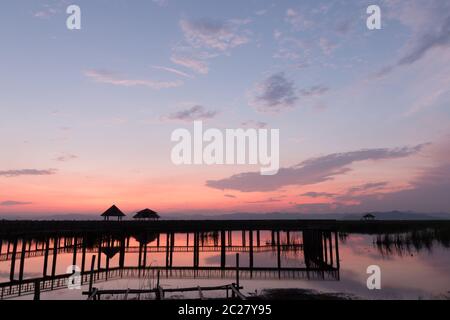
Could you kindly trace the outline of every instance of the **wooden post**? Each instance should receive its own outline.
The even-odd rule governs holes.
[[[101,269],[101,253],[103,238],[103,236],[100,236],[100,238],[98,246],[98,255],[97,266],[97,270],[100,271]],[[99,272],[98,275],[99,277]]]
[[[82,238],[82,245],[81,243],[82,249],[82,256],[81,269],[81,273],[83,274],[85,273],[86,251],[86,239],[84,235]]]
[[[249,266],[252,272],[253,266],[253,230],[250,230],[249,233],[249,243],[250,247],[249,256]]]
[[[93,282],[94,278],[94,274],[95,262],[96,256],[94,255],[92,257],[91,264],[90,275],[89,286],[89,290],[88,291],[90,295],[92,291]]]
[[[19,274],[19,281],[21,282],[23,279],[24,265],[25,261],[26,247],[26,243],[27,243],[25,239],[23,239],[22,242],[21,255],[20,259]]]
[[[246,245],[246,231],[244,230],[242,230],[242,246],[245,247]]]
[[[225,232],[223,229],[221,232],[221,268],[224,269],[226,264],[226,253],[225,244],[226,246],[225,239]]]
[[[169,262],[170,256],[170,252],[169,254],[170,246],[170,238],[169,233],[166,233],[166,268],[168,268],[170,264],[170,260]]]
[[[120,242],[120,251],[119,262],[119,266],[122,270],[124,268],[125,254],[125,248],[126,242],[125,238],[122,238]]]
[[[335,234],[335,247],[336,257],[336,261],[337,269],[340,269],[339,253],[338,244],[338,231],[336,231]]]
[[[175,236],[174,232],[171,233],[170,250],[170,267],[174,266],[173,265],[173,255],[175,243]]]
[[[56,273],[57,256],[58,250],[58,245],[59,241],[58,237],[55,237],[54,240],[53,254],[52,265],[52,271],[51,276],[52,280],[51,285],[51,289],[53,289],[55,275]]]
[[[14,240],[12,256],[11,257],[11,262],[10,277],[10,281],[14,281],[15,267],[16,256],[17,248],[17,243],[18,241],[16,237]]]
[[[239,290],[240,285],[239,272],[239,253],[236,253],[236,281],[237,287]]]
[[[139,244],[139,248],[138,263],[138,269],[141,269],[142,261],[142,257],[143,245],[140,241]]]
[[[37,279],[34,283],[34,299],[32,300],[39,301],[40,299],[40,281],[38,280]]]
[[[47,236],[45,243],[45,248],[43,269],[43,277],[46,277],[47,275],[48,258],[49,252],[50,241],[48,237]]]
[[[110,254],[111,242],[112,240],[109,235],[107,241],[107,251],[108,251],[106,255],[106,280],[108,280],[109,267],[110,259],[109,252]]]
[[[330,264],[333,268],[334,264],[333,257],[333,252],[332,241],[331,232],[329,231],[327,235],[328,240],[329,244],[329,252],[330,260]]]
[[[260,247],[260,230],[257,230],[257,246]]]
[[[77,238],[76,235],[74,239],[73,250],[73,255],[72,264],[75,265],[76,265],[77,257]]]
[[[277,246],[277,266],[279,270],[281,267],[281,251],[280,236],[280,232],[279,229],[276,233],[277,240],[276,238]]]
[[[145,242],[144,245],[143,261],[143,268],[145,269],[147,265],[147,242]]]

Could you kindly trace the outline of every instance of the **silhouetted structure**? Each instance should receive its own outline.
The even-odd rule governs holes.
[[[140,211],[136,213],[137,214],[133,216],[134,219],[141,220],[152,220],[154,221],[159,219],[160,217],[156,212],[150,209],[146,208],[146,209]]]
[[[109,221],[109,218],[112,217],[117,217],[118,221],[121,221],[122,219],[125,215],[119,208],[114,205],[107,210],[101,215],[104,219],[105,221]]]
[[[362,220],[369,221],[374,220],[375,218],[375,216],[373,214],[369,213],[367,214],[365,214],[362,218]]]

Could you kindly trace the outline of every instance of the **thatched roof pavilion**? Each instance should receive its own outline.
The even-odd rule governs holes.
[[[147,208],[136,213],[137,214],[133,216],[134,219],[145,220],[158,220],[160,217],[156,212],[152,210]]]
[[[113,205],[101,215],[104,219],[105,221],[109,220],[110,217],[117,217],[118,221],[121,221],[122,219],[125,215],[117,206]]]
[[[366,214],[361,218],[364,220],[373,220],[375,219],[375,215],[372,214],[372,213],[368,213]]]

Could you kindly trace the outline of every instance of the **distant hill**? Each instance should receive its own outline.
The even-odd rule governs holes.
[[[340,214],[333,213],[327,214],[315,214],[293,213],[279,213],[275,212],[273,213],[238,213],[215,215],[201,215],[193,214],[189,215],[181,214],[174,214],[165,216],[164,219],[185,220],[200,220],[204,219],[215,220],[239,220],[278,219],[282,220],[287,219],[319,219],[354,220],[360,220],[366,212],[362,213]],[[390,212],[369,212],[374,215],[376,220],[439,220],[443,219],[446,220],[450,219],[450,213],[422,213],[408,212],[392,211]]]
[[[282,220],[289,219],[312,219],[318,220],[325,219],[348,220],[360,220],[366,213],[342,213],[338,214],[334,213],[326,214],[283,213],[281,212],[265,213],[247,213],[237,213],[213,215],[205,214],[183,214],[181,213],[161,214],[162,219],[167,220],[253,220],[276,219]],[[450,220],[450,213],[421,213],[411,212],[391,211],[389,212],[370,212],[378,220]],[[33,216],[22,214],[24,215],[0,215],[0,219],[15,220],[102,220],[99,214],[71,214],[41,215]],[[128,214],[125,220],[132,220],[132,215]]]

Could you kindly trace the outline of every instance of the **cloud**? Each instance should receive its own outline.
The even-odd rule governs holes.
[[[167,0],[152,0],[152,2],[161,7],[166,7],[168,5],[169,1]]]
[[[245,203],[252,204],[256,204],[267,203],[280,202],[282,201],[278,198],[274,197],[270,197],[270,198],[262,200],[254,201],[248,201]]]
[[[166,118],[170,120],[175,120],[188,121],[188,122],[196,120],[202,120],[214,118],[217,114],[217,111],[210,111],[206,110],[203,106],[199,105],[196,105],[192,107],[191,108],[173,113],[167,116]]]
[[[342,35],[346,35],[347,34],[351,31],[352,27],[352,20],[343,20],[338,23],[335,28],[336,32]]]
[[[190,20],[182,19],[179,24],[184,34],[186,41],[195,48],[202,48],[218,50],[222,52],[237,47],[246,43],[249,41],[249,31],[241,30],[242,26],[250,22],[250,20],[241,20],[235,19],[224,22],[210,19]]]
[[[356,151],[341,153],[337,153],[315,158],[308,159],[295,166],[280,169],[277,175],[271,176],[264,176],[257,172],[248,172],[237,174],[225,179],[217,180],[208,180],[205,184],[209,187],[222,190],[237,190],[243,192],[264,192],[277,190],[283,187],[293,185],[310,185],[330,180],[339,175],[347,173],[352,170],[348,166],[355,162],[371,160],[375,161],[380,160],[393,159],[406,157],[417,153],[427,144],[422,144],[413,147],[366,149]]]
[[[43,4],[39,10],[33,12],[33,16],[36,18],[43,19],[48,19],[63,11],[63,7],[68,5],[67,1],[63,1],[59,0],[57,1],[53,1],[53,3],[51,4]]]
[[[386,0],[386,4],[389,11],[389,18],[393,19],[398,21],[410,29],[412,34],[403,54],[394,64],[386,66],[377,72],[376,76],[382,76],[387,74],[399,67],[410,65],[420,60],[430,51],[437,48],[446,48],[450,47],[450,3],[447,1],[435,0],[425,1],[411,0],[406,2]]]
[[[313,86],[307,89],[303,89],[299,91],[302,96],[307,97],[321,96],[330,90],[329,88],[324,86],[318,85],[314,86]]]
[[[348,194],[352,194],[361,192],[370,191],[376,190],[384,187],[389,183],[387,182],[377,182],[373,183],[368,183],[350,188],[347,192]]]
[[[321,192],[308,192],[300,195],[300,196],[314,198],[331,198],[337,195],[333,193]]]
[[[390,210],[409,211],[413,211],[426,213],[441,212],[449,212],[450,204],[450,197],[448,197],[448,190],[450,190],[450,164],[444,164],[427,170],[421,175],[411,182],[409,187],[402,190],[390,192],[377,192],[369,194],[364,194],[348,196],[343,200],[350,200],[354,203],[350,205],[339,204],[341,205],[336,209],[343,212],[385,211]]]
[[[6,201],[0,202],[0,206],[14,206],[25,205],[29,205],[33,203],[31,202],[24,202],[8,200]]]
[[[37,176],[48,175],[52,175],[56,173],[56,170],[54,169],[41,170],[35,169],[21,169],[17,170],[12,170],[0,171],[0,176],[7,177],[29,176]]]
[[[238,198],[234,195],[228,194],[225,194],[224,197],[233,198]]]
[[[178,80],[176,81],[168,81],[170,82],[147,80],[141,80],[124,78],[112,72],[104,70],[96,70],[92,69],[84,71],[84,75],[89,78],[98,83],[102,83],[125,87],[142,86],[157,90],[178,87],[184,84],[183,82]]]
[[[285,19],[285,21],[290,24],[293,28],[293,29],[297,31],[304,30],[312,26],[312,21],[305,18],[301,13],[294,9],[290,8],[286,10]]]
[[[267,127],[268,125],[266,122],[250,120],[249,120],[241,123],[241,126],[245,128],[255,128],[262,129]]]
[[[188,74],[173,68],[166,67],[162,66],[151,66],[151,68],[159,70],[162,70],[171,73],[188,78],[192,78],[192,76]]]
[[[323,53],[327,55],[331,55],[333,51],[337,48],[337,44],[336,44],[328,39],[323,37],[322,36],[319,40],[319,45]]]
[[[55,160],[61,162],[65,162],[79,158],[78,157],[78,156],[71,154],[63,154],[55,158]]]
[[[183,66],[192,70],[200,74],[208,74],[209,70],[208,65],[207,63],[201,60],[196,59],[187,57],[177,56],[176,55],[171,57],[171,61],[176,64]]]
[[[295,87],[294,82],[287,79],[283,71],[272,75],[260,82],[256,84],[252,91],[250,93],[250,99],[249,104],[261,112],[279,112],[294,107],[298,99]]]

